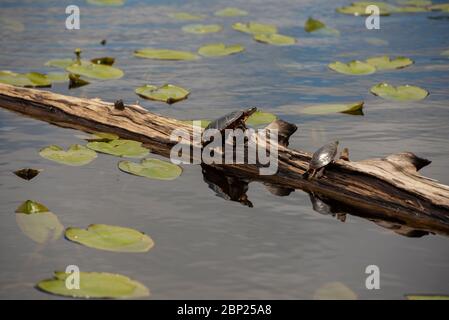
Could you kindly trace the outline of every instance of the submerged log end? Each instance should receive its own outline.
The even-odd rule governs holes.
[[[430,164],[432,162],[427,159],[421,158],[410,152],[401,152],[403,153],[392,154],[383,159],[401,167],[404,171],[413,172],[417,172],[422,168]]]
[[[297,125],[296,125],[279,119],[272,122],[267,126],[266,125],[265,129],[270,130],[268,129],[278,130],[279,140],[279,144],[285,147],[288,147],[289,143],[289,139],[291,135],[296,132],[298,128]]]

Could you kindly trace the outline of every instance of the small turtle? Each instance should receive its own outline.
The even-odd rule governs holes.
[[[226,129],[234,129],[239,128],[246,129],[245,120],[246,122],[247,118],[257,111],[257,107],[253,107],[245,110],[234,111],[223,116],[211,122],[205,129],[216,129],[222,132]]]
[[[309,167],[305,174],[305,178],[310,179],[317,175],[317,177],[322,177],[324,170],[324,168],[332,162],[333,162],[337,154],[339,141],[336,141],[325,145],[320,148],[314,153],[310,162],[309,163]]]
[[[125,109],[125,106],[123,100],[120,99],[120,100],[115,101],[114,105],[115,109],[120,110],[121,110],[121,111]]]

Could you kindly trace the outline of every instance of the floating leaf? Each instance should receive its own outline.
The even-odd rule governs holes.
[[[15,175],[25,180],[31,180],[37,176],[41,171],[42,170],[39,170],[31,168],[25,168],[15,171],[14,172]]]
[[[75,228],[71,227],[66,229],[65,236],[68,240],[81,244],[88,247],[102,250],[118,252],[148,252],[154,245],[153,239],[143,233],[133,229],[116,226],[101,224],[92,224],[86,229]]]
[[[16,213],[29,214],[47,212],[50,210],[45,206],[37,202],[31,200],[27,200],[23,203],[16,209]]]
[[[90,82],[86,81],[88,80],[81,79],[79,75],[71,74],[69,74],[69,89],[72,89],[84,86],[89,84]]]
[[[271,123],[277,119],[277,116],[271,113],[265,112],[259,110],[255,112],[249,117],[248,118],[245,123],[248,125],[255,127],[258,126]]]
[[[388,100],[403,101],[416,101],[421,100],[425,98],[429,95],[429,92],[419,87],[407,85],[399,86],[396,87],[387,83],[379,83],[371,88],[371,93],[375,94],[373,95],[379,96]]]
[[[24,74],[20,74],[4,70],[6,71],[0,71],[0,83],[3,83],[16,86],[28,87],[32,87],[36,85]]]
[[[337,8],[336,11],[340,13],[358,16],[364,16],[372,14],[370,13],[366,13],[366,8],[370,5],[374,5],[378,7],[380,11],[380,15],[382,16],[386,16],[390,15],[392,11],[393,11],[398,7],[382,2],[371,2],[365,1],[367,2],[355,2],[350,5],[352,6],[340,7],[342,8]]]
[[[190,92],[180,87],[175,86],[170,84],[165,84],[164,86],[158,87],[151,85],[147,85],[137,88],[135,91],[138,95],[151,100],[160,101],[165,102],[170,104],[186,99],[190,93]]]
[[[51,86],[51,82],[45,74],[43,74],[35,72],[30,72],[32,73],[27,73],[26,75],[35,86],[40,87],[47,87]]]
[[[432,1],[428,0],[398,0],[397,2],[402,5],[415,6],[427,6],[432,4]]]
[[[96,152],[89,149],[84,146],[78,144],[74,144],[69,147],[67,151],[58,146],[54,145],[49,146],[41,149],[39,153],[43,158],[63,164],[73,166],[80,166],[85,165],[89,163],[94,160],[97,156]]]
[[[173,180],[180,176],[182,172],[182,168],[177,165],[170,162],[164,161],[157,159],[143,159],[140,163],[136,163],[128,161],[120,161],[118,165],[119,169],[127,173],[135,175],[152,179],[163,180]]]
[[[432,10],[433,11],[444,11],[449,12],[449,3],[444,3],[442,4],[437,4],[429,6],[428,9]]]
[[[245,47],[241,45],[237,44],[233,45],[226,45],[223,43],[214,43],[212,44],[208,44],[203,46],[198,49],[198,53],[203,56],[208,57],[214,57],[230,55],[245,51]]]
[[[201,34],[214,33],[218,32],[222,30],[222,26],[215,24],[203,25],[205,24],[190,24],[192,25],[187,25],[183,27],[182,28],[183,31],[188,33]]]
[[[409,300],[449,300],[449,296],[445,295],[405,295],[406,299]]]
[[[222,9],[215,12],[215,16],[225,17],[229,17],[244,16],[248,15],[248,12],[244,10],[239,9],[239,8],[232,7],[228,7],[223,9]]]
[[[60,271],[56,271],[54,274],[54,278],[41,281],[37,284],[37,288],[51,294],[66,296],[77,298],[135,298],[148,296],[150,293],[148,289],[142,284],[127,277],[119,274],[90,272],[80,272],[80,289],[69,289],[66,285],[66,279],[71,274]]]
[[[402,13],[411,13],[424,12],[428,12],[428,9],[424,7],[408,6],[406,7],[398,7],[395,11],[395,12]]]
[[[60,72],[51,72],[47,74],[46,75],[47,79],[52,83],[65,82],[69,80],[69,74]]]
[[[105,142],[119,139],[119,137],[118,135],[113,133],[99,132],[94,132],[91,137],[89,137],[88,141],[103,141]]]
[[[292,45],[296,43],[296,39],[292,37],[278,34],[256,34],[255,36],[254,34],[254,39],[259,42],[265,43],[273,45],[283,46],[288,45]]]
[[[349,288],[341,282],[331,282],[327,283],[315,291],[314,296],[314,300],[353,300],[357,299],[357,295]]]
[[[50,60],[45,63],[45,66],[60,68],[65,69],[70,66],[74,64],[83,64],[88,65],[92,62],[85,60],[80,60],[79,62],[75,60],[68,58],[66,59],[54,59]]]
[[[255,35],[258,34],[273,34],[277,33],[277,27],[273,25],[253,22],[248,22],[250,23],[234,23],[232,26],[233,29],[238,31]]]
[[[339,36],[340,34],[341,33],[337,30],[332,28],[327,27],[324,23],[318,20],[309,17],[305,24],[304,28],[306,32],[312,32],[319,33],[325,35],[332,35]]]
[[[111,57],[102,57],[98,58],[94,58],[90,60],[93,64],[99,64],[111,66],[114,64],[115,60],[115,58]]]
[[[404,68],[413,64],[415,62],[414,61],[408,58],[404,57],[398,57],[394,59],[389,58],[391,57],[385,56],[378,56],[380,57],[376,57],[368,58],[365,62],[375,67],[376,69],[381,70],[386,70],[399,69]]]
[[[184,51],[180,51],[164,49],[160,49],[144,48],[145,49],[136,50],[134,55],[138,57],[151,59],[162,60],[194,60],[198,58],[198,56],[190,52]]]
[[[86,144],[88,148],[99,152],[122,157],[140,158],[148,154],[149,150],[146,148],[142,147],[142,143],[137,141],[121,139],[106,142],[98,141],[90,142]]]
[[[350,62],[346,64],[338,61],[333,63],[329,63],[328,67],[333,70],[340,73],[350,75],[365,75],[374,73],[377,69],[375,67],[367,63],[356,60]]]
[[[359,102],[351,104],[334,104],[316,105],[307,107],[299,111],[304,114],[313,115],[317,115],[337,113],[343,113],[355,115],[363,115],[363,108],[364,102]]]
[[[120,6],[124,4],[124,0],[87,0],[87,3],[100,6]]]
[[[110,79],[120,79],[123,75],[123,71],[119,69],[107,65],[95,64],[91,63],[89,64],[74,64],[66,68],[67,71],[74,74],[87,77],[89,78],[105,80]]]
[[[51,212],[43,212],[27,214],[19,213],[16,214],[16,220],[17,224],[22,232],[28,237],[32,240],[38,243],[42,244],[51,241],[57,240],[62,234],[64,230],[64,226],[60,222],[57,216]]]
[[[168,14],[168,16],[174,19],[187,21],[191,21],[200,20],[204,19],[204,16],[202,15],[193,14],[185,12],[174,12],[176,13],[172,13]]]

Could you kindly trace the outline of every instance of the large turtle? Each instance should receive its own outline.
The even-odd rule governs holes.
[[[337,154],[339,141],[336,141],[325,145],[320,148],[314,153],[310,162],[309,163],[309,167],[304,176],[308,179],[310,179],[317,175],[317,177],[321,177],[324,171],[324,168],[332,162],[333,162]]]
[[[211,122],[205,129],[216,129],[222,132],[226,129],[235,129],[237,128],[246,129],[245,120],[246,122],[247,118],[257,111],[257,107],[252,107],[245,110],[234,111],[227,114]]]

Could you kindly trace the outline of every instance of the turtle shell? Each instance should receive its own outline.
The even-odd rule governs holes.
[[[207,129],[216,129],[220,131],[224,130],[240,119],[244,116],[244,112],[242,111],[234,111],[232,112],[227,114],[211,122],[206,128]]]
[[[313,169],[315,170],[323,167],[327,165],[333,161],[337,153],[338,147],[338,141],[337,141],[330,143],[323,146],[316,151],[313,155],[311,160],[309,164],[309,169]]]

